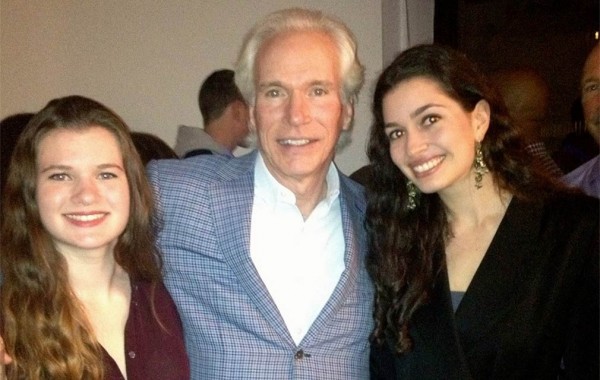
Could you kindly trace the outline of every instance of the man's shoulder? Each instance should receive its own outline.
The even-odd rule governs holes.
[[[340,192],[343,192],[357,198],[361,199],[365,199],[365,191],[363,185],[360,184],[353,180],[349,177],[338,170],[340,181]]]
[[[178,159],[151,161],[148,165],[148,174],[156,180],[163,182],[172,180],[175,181],[196,181],[208,183],[238,176],[250,170],[253,166],[254,159],[251,153],[245,156],[232,158],[222,155],[203,155],[195,156],[183,159]]]

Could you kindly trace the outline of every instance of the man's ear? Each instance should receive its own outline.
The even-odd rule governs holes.
[[[255,109],[255,107],[253,106],[249,106],[248,108],[249,118],[248,127],[250,131],[251,132],[255,133],[256,131]]]
[[[471,114],[471,119],[474,132],[477,141],[481,142],[484,138],[489,126],[491,118],[491,111],[489,103],[483,99],[476,104]]]
[[[234,100],[230,105],[232,108],[233,117],[237,120],[243,122],[245,122],[247,118],[246,115],[248,111],[247,112],[247,107],[245,103],[239,100]]]
[[[349,101],[341,106],[344,108],[342,109],[343,115],[342,114],[343,119],[342,130],[349,130],[351,127],[353,119],[354,113],[354,105],[352,101]]]

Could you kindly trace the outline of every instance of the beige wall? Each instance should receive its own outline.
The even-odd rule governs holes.
[[[254,22],[270,11],[291,6],[301,6],[321,9],[340,18],[352,28],[359,42],[359,55],[367,68],[367,80],[359,101],[352,144],[338,156],[337,163],[348,174],[365,163],[364,146],[370,119],[369,104],[372,82],[382,67],[381,0],[187,0],[117,0],[94,1],[88,0],[0,0],[0,118],[18,112],[39,110],[52,98],[72,94],[88,96],[103,102],[122,116],[132,129],[155,133],[172,146],[175,142],[177,124],[202,125],[196,101],[198,88],[203,78],[216,68],[232,67],[244,34]]]

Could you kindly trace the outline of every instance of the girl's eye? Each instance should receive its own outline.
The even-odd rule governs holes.
[[[428,115],[423,118],[423,125],[428,126],[433,124],[437,122],[440,118],[438,115]]]
[[[49,179],[56,181],[64,181],[70,178],[68,176],[66,173],[56,173],[49,176]]]
[[[100,173],[99,177],[102,179],[110,179],[117,178],[117,175],[113,174],[115,173],[103,172],[105,173]]]
[[[403,136],[405,132],[403,130],[397,129],[395,129],[388,132],[388,137],[391,141],[399,138]]]

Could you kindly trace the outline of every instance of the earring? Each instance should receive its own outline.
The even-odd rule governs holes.
[[[475,159],[473,164],[475,173],[475,187],[478,189],[482,188],[482,181],[483,175],[487,173],[488,171],[487,167],[483,159],[483,155],[480,142],[476,143]]]
[[[412,181],[408,181],[406,185],[407,192],[408,196],[406,207],[406,209],[410,211],[414,210],[417,207],[417,203],[418,189],[416,186]]]

